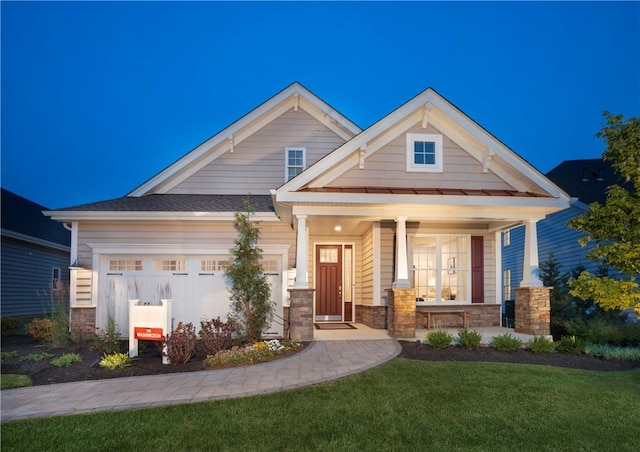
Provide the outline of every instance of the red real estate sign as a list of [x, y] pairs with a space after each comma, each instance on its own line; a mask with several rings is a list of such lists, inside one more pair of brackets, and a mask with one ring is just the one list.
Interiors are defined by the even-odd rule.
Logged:
[[134, 335], [135, 339], [153, 341], [163, 341], [163, 332], [162, 328], [152, 328], [138, 327], [134, 327]]

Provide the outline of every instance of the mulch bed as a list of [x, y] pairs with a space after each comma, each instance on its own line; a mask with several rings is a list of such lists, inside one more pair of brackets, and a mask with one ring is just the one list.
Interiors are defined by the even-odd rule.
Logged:
[[[23, 335], [2, 337], [2, 352], [18, 351], [20, 357], [31, 354], [52, 353], [57, 357], [65, 353], [78, 353], [82, 358], [82, 363], [78, 363], [66, 368], [59, 368], [48, 362], [21, 361], [18, 357], [5, 360], [1, 364], [3, 374], [17, 374], [28, 375], [32, 380], [34, 385], [43, 385], [68, 382], [183, 372], [189, 372], [205, 370], [202, 353], [196, 354], [189, 363], [182, 365], [163, 365], [160, 352], [156, 349], [153, 343], [149, 343], [134, 361], [132, 366], [111, 371], [97, 366], [102, 354], [87, 346], [83, 347], [71, 346], [64, 348], [53, 348]], [[470, 350], [452, 346], [445, 349], [435, 349], [423, 343], [400, 341], [402, 348], [401, 356], [410, 359], [430, 361], [475, 361], [549, 365], [597, 371], [620, 371], [640, 368], [640, 362], [609, 361], [584, 355], [576, 355], [564, 353], [542, 354], [535, 354], [528, 350], [520, 350], [514, 353], [500, 352], [492, 348], [484, 347], [478, 350]], [[122, 342], [121, 349], [124, 353], [128, 350], [126, 342]], [[307, 344], [303, 343], [298, 352], [303, 350]]]

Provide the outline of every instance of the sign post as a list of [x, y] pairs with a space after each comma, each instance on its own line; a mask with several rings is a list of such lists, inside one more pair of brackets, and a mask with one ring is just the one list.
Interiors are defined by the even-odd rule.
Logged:
[[[172, 304], [171, 300], [161, 300], [161, 305], [143, 305], [139, 304], [139, 300], [129, 300], [129, 356], [134, 357], [138, 356], [138, 340], [163, 341], [165, 335], [171, 333], [171, 326]], [[169, 364], [170, 362], [165, 345], [163, 348], [163, 364]]]

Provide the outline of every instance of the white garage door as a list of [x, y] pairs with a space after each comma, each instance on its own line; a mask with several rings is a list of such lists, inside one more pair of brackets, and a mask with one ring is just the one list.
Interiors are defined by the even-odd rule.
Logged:
[[[225, 318], [229, 310], [229, 295], [224, 275], [224, 271], [230, 260], [230, 256], [147, 256], [102, 256], [101, 261], [101, 287], [98, 296], [98, 323], [104, 326], [109, 315], [114, 317], [122, 337], [128, 337], [128, 299], [138, 297], [141, 303], [159, 304], [162, 298], [172, 298], [172, 323], [174, 327], [180, 322], [187, 323], [191, 322], [199, 329], [201, 319]], [[281, 337], [283, 333], [282, 323], [278, 316], [282, 316], [282, 285], [281, 256], [265, 256], [262, 263], [271, 286], [272, 301], [275, 305], [276, 317], [265, 333], [265, 337]], [[170, 297], [166, 292], [170, 287]]]

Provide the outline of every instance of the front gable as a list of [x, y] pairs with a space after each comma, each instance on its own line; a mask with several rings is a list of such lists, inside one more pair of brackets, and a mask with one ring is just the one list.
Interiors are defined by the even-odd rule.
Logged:
[[[477, 193], [482, 190], [487, 194], [498, 195], [502, 192], [508, 196], [560, 198], [567, 202], [568, 196], [520, 157], [433, 90], [428, 89], [334, 151], [300, 176], [279, 189], [277, 193], [278, 199], [284, 201], [304, 200], [293, 193], [330, 191], [335, 193], [337, 189], [347, 192], [367, 192], [367, 189], [388, 188], [390, 193], [406, 193], [405, 188], [433, 189], [435, 194], [441, 194], [437, 190], [457, 190], [456, 194], [468, 195], [467, 191]], [[408, 136], [436, 135], [442, 138], [441, 168], [428, 172], [413, 171], [408, 168], [413, 149], [408, 149]]]
[[[356, 125], [298, 83], [294, 83], [231, 125], [201, 144], [177, 161], [131, 192], [127, 196], [142, 196], [150, 194], [234, 194], [247, 193], [248, 188], [255, 188], [257, 193], [264, 193], [284, 183], [285, 148], [295, 146], [309, 146], [312, 162], [350, 139], [361, 131]], [[214, 180], [222, 174], [226, 177]]]

